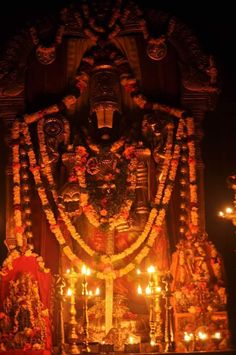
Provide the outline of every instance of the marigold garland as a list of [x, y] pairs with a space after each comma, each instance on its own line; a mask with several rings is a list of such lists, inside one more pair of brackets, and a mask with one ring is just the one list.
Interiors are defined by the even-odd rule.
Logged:
[[13, 156], [12, 160], [13, 182], [13, 204], [14, 218], [15, 228], [16, 242], [18, 247], [23, 248], [23, 237], [24, 229], [22, 219], [21, 193], [20, 169], [20, 159], [19, 146], [20, 132], [19, 125], [20, 125], [19, 121], [15, 121], [12, 128], [12, 138], [13, 142], [12, 147], [12, 156]]
[[[115, 254], [110, 257], [106, 255], [101, 255], [101, 261], [106, 262], [115, 262], [120, 260], [126, 257], [131, 254], [140, 247], [147, 237], [150, 231], [154, 221], [157, 214], [155, 208], [150, 212], [149, 218], [143, 231], [136, 241], [127, 249], [122, 252], [118, 254]], [[171, 149], [172, 145], [173, 135], [173, 125], [169, 126], [167, 142], [165, 153], [165, 169], [163, 169], [162, 177], [160, 185], [158, 187], [157, 194], [155, 200], [155, 205], [159, 204], [161, 199], [167, 174], [170, 164]], [[59, 211], [62, 218], [67, 228], [71, 235], [79, 244], [88, 255], [93, 256], [97, 253], [89, 247], [84, 241], [78, 233], [70, 220], [66, 214], [61, 206], [59, 206]], [[39, 125], [39, 140], [42, 159], [44, 169], [50, 186], [54, 187], [56, 185], [54, 183], [49, 160], [47, 154], [42, 127], [43, 127], [43, 120]], [[76, 147], [77, 151], [83, 161], [83, 157], [87, 157], [87, 152], [85, 148], [81, 146]], [[177, 132], [177, 140], [181, 139], [183, 128], [183, 120], [180, 120], [179, 125]], [[83, 174], [81, 174], [80, 181], [82, 187], [86, 187], [85, 179]], [[166, 204], [170, 197], [170, 188], [169, 184], [165, 193], [169, 196], [164, 201]], [[57, 202], [57, 193], [55, 189], [52, 190], [53, 194]], [[176, 158], [176, 152], [174, 154], [174, 162]], [[84, 164], [82, 164], [81, 168], [84, 166]], [[81, 172], [80, 168], [79, 171]]]
[[189, 164], [189, 182], [190, 204], [190, 222], [193, 226], [198, 227], [199, 223], [198, 206], [197, 183], [196, 170], [196, 156], [195, 152], [194, 131], [194, 123], [192, 118], [188, 117], [186, 120], [187, 130], [187, 134], [188, 138], [187, 143], [189, 151], [188, 166]]
[[[38, 188], [39, 195], [41, 199], [47, 219], [48, 219], [51, 231], [54, 233], [58, 241], [62, 246], [62, 249], [66, 256], [72, 261], [74, 265], [80, 268], [83, 262], [72, 252], [71, 248], [67, 245], [58, 225], [57, 224], [53, 212], [50, 210], [47, 195], [45, 190], [42, 186], [42, 183], [40, 175], [40, 168], [37, 164], [36, 160], [35, 155], [32, 148], [31, 140], [27, 125], [25, 123], [22, 125], [23, 129], [22, 130], [25, 136], [25, 140], [28, 147], [28, 152], [30, 163], [31, 170], [34, 176], [36, 185]], [[95, 276], [101, 279], [114, 278], [120, 277], [126, 274], [132, 270], [136, 267], [137, 263], [141, 262], [149, 253], [150, 249], [153, 245], [155, 240], [159, 234], [161, 226], [163, 222], [165, 215], [165, 208], [161, 209], [158, 213], [155, 208], [151, 210], [150, 217], [153, 211], [156, 215], [157, 214], [155, 222], [155, 228], [152, 228], [150, 235], [145, 245], [135, 258], [128, 264], [123, 268], [114, 270], [111, 266], [107, 268], [107, 272], [103, 273], [99, 271], [94, 271]], [[179, 144], [177, 144], [174, 151], [173, 160], [175, 162], [172, 166], [170, 173], [171, 180], [175, 178], [177, 167], [176, 161], [178, 161], [179, 155]], [[168, 192], [165, 203], [167, 203], [170, 198], [170, 193], [173, 188], [173, 184], [168, 184]], [[183, 122], [178, 129], [177, 139], [180, 139], [179, 135], [182, 128]], [[107, 260], [107, 256], [105, 254], [103, 259]], [[109, 257], [109, 264], [111, 261]]]

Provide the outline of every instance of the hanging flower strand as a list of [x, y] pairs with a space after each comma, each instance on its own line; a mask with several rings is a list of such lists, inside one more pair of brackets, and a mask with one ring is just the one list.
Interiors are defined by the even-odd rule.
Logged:
[[187, 131], [188, 139], [187, 143], [189, 151], [188, 166], [189, 164], [189, 183], [190, 205], [190, 222], [193, 226], [198, 227], [199, 225], [198, 204], [197, 180], [196, 171], [196, 162], [195, 141], [194, 137], [195, 132], [194, 127], [194, 123], [193, 119], [188, 117], [186, 121], [187, 121]]
[[12, 160], [13, 182], [13, 201], [14, 221], [15, 225], [16, 243], [18, 247], [23, 248], [23, 237], [24, 229], [22, 219], [21, 193], [20, 169], [20, 158], [19, 147], [20, 131], [19, 127], [20, 123], [18, 120], [14, 122], [12, 130]]
[[[40, 174], [40, 168], [37, 164], [35, 154], [33, 150], [29, 131], [27, 126], [24, 122], [21, 129], [25, 137], [25, 141], [27, 145], [28, 153], [30, 164], [30, 168], [33, 174], [39, 195], [50, 226], [51, 231], [55, 234], [56, 238], [61, 246], [63, 251], [67, 257], [71, 260], [72, 264], [78, 268], [80, 268], [82, 264], [82, 260], [77, 257], [66, 243], [59, 226], [56, 222], [54, 215], [50, 207], [46, 192], [43, 186]], [[155, 219], [155, 226], [151, 228], [151, 232], [146, 242], [136, 256], [126, 266], [119, 269], [110, 269], [106, 272], [94, 271], [97, 278], [102, 279], [116, 278], [125, 275], [134, 269], [148, 254], [156, 239], [159, 235], [164, 220], [166, 208], [171, 196], [171, 191], [173, 188], [173, 183], [170, 183], [168, 189], [164, 193], [162, 201], [164, 208], [160, 209], [157, 215], [157, 211], [154, 207], [151, 211], [150, 216], [153, 214], [153, 222]], [[180, 150], [179, 143], [181, 139], [181, 135], [183, 123], [181, 123], [177, 131], [177, 143], [175, 146], [171, 167], [170, 173], [169, 177], [170, 181], [174, 181], [176, 175], [177, 165], [176, 163], [179, 159], [179, 152]], [[122, 255], [122, 257], [127, 255], [128, 250], [124, 250], [126, 251], [112, 256], [115, 257]], [[133, 253], [135, 249], [130, 246], [129, 250]], [[107, 261], [108, 265], [110, 265], [110, 257]], [[103, 255], [106, 261], [107, 256]]]
[[62, 23], [58, 28], [55, 38], [54, 42], [49, 46], [45, 46], [41, 44], [35, 27], [33, 25], [29, 30], [33, 44], [36, 46], [36, 54], [37, 58], [41, 64], [46, 65], [48, 65], [54, 62], [56, 58], [56, 48], [61, 44], [65, 28], [65, 27]]

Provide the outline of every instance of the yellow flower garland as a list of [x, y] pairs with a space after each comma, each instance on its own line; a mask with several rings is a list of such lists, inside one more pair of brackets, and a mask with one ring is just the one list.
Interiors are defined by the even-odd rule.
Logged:
[[15, 225], [16, 243], [18, 247], [22, 248], [23, 246], [23, 235], [24, 229], [22, 223], [21, 200], [21, 192], [20, 169], [19, 146], [20, 132], [19, 125], [20, 125], [19, 121], [15, 121], [13, 125], [12, 132], [12, 138], [13, 142], [12, 149], [12, 160], [13, 182], [13, 199], [14, 219]]

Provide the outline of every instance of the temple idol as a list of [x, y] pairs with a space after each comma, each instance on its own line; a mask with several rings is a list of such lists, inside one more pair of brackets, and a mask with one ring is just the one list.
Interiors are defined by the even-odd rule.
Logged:
[[1, 169], [5, 171], [3, 201], [6, 255], [0, 270], [0, 351], [45, 351], [49, 353], [112, 352], [171, 352], [228, 350], [230, 338], [226, 308], [227, 302], [224, 265], [220, 254], [208, 235], [205, 226], [203, 162], [201, 155], [202, 121], [206, 112], [214, 109], [218, 93], [217, 72], [213, 57], [203, 53], [197, 39], [188, 27], [172, 14], [154, 9], [148, 10], [134, 2], [119, 0], [113, 1], [75, 1], [50, 16], [37, 19], [8, 42], [0, 61], [0, 100], [1, 126], [4, 130], [5, 159], [1, 159]]

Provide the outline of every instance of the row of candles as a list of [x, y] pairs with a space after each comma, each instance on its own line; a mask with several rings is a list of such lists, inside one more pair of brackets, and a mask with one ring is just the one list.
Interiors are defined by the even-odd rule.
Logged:
[[[170, 285], [172, 280], [171, 276], [168, 272], [166, 275], [161, 281], [165, 288], [162, 288], [159, 284], [158, 272], [152, 265], [147, 268], [147, 272], [149, 280], [144, 293], [141, 285], [138, 285], [137, 291], [139, 295], [144, 295], [150, 300], [149, 305], [149, 323], [150, 331], [149, 335], [150, 339], [150, 345], [154, 347], [155, 346], [162, 341], [162, 318], [160, 304], [161, 297], [164, 297], [165, 301], [165, 322], [164, 326], [165, 349], [166, 352], [174, 350], [174, 342], [172, 324], [172, 308], [170, 300], [172, 294], [170, 289]], [[75, 299], [76, 285], [78, 281], [78, 273], [72, 268], [67, 270], [64, 276], [68, 283], [67, 296], [69, 297], [70, 307], [69, 312], [70, 316], [69, 323], [69, 335], [68, 337], [70, 349], [70, 353], [75, 355], [80, 353], [77, 343], [78, 343], [78, 337], [76, 328], [77, 324], [76, 317]], [[82, 284], [83, 314], [83, 343], [82, 352], [90, 352], [88, 341], [88, 309], [87, 304], [88, 298], [100, 296], [100, 289], [96, 288], [94, 292], [92, 290], [88, 290], [87, 277], [91, 275], [91, 270], [83, 264], [81, 271], [83, 277]], [[204, 344], [209, 339], [209, 335], [205, 331], [200, 331], [195, 334], [195, 333], [184, 332], [183, 341], [185, 345], [186, 351], [195, 350], [195, 342], [201, 342], [201, 347], [204, 348]], [[217, 349], [222, 339], [222, 334], [217, 330], [211, 337], [215, 344]], [[136, 343], [131, 335], [127, 342], [131, 345]], [[138, 268], [137, 275], [141, 275], [141, 272]]]
[[[186, 350], [188, 351], [192, 350], [193, 352], [195, 349], [195, 344], [197, 341], [201, 343], [201, 350], [203, 350], [209, 339], [209, 335], [206, 332], [202, 331], [198, 331], [196, 334], [192, 333], [184, 332], [183, 340], [185, 344]], [[219, 350], [219, 344], [221, 343], [222, 339], [222, 335], [220, 331], [215, 331], [210, 337], [215, 344], [216, 345], [216, 349]]]
[[[217, 350], [219, 349], [219, 345], [222, 340], [222, 335], [220, 331], [216, 331], [210, 336], [206, 331], [200, 330], [195, 333], [185, 331], [183, 335], [183, 341], [185, 345], [186, 351], [195, 351], [195, 344], [198, 343], [198, 348], [204, 349], [210, 338], [213, 342]], [[146, 297], [149, 298], [155, 302], [159, 302], [160, 298], [162, 295], [166, 296], [166, 291], [163, 291], [158, 282], [158, 274], [154, 266], [150, 265], [147, 269], [147, 273], [149, 276], [149, 281], [144, 291], [140, 284], [138, 286], [137, 291], [139, 295], [145, 294]], [[156, 329], [152, 331], [153, 327], [152, 322], [161, 322], [161, 319], [157, 319], [157, 315], [152, 315], [152, 302], [151, 300], [150, 309], [150, 343], [152, 346], [156, 346], [158, 336], [157, 325], [155, 325]], [[170, 346], [172, 342], [172, 332], [170, 328], [169, 331], [165, 335], [165, 339]], [[137, 275], [141, 275], [141, 272], [138, 268]], [[171, 315], [166, 314], [166, 318]], [[168, 295], [171, 296], [171, 291]], [[158, 308], [156, 310], [158, 313]], [[159, 332], [161, 331], [159, 327]]]

